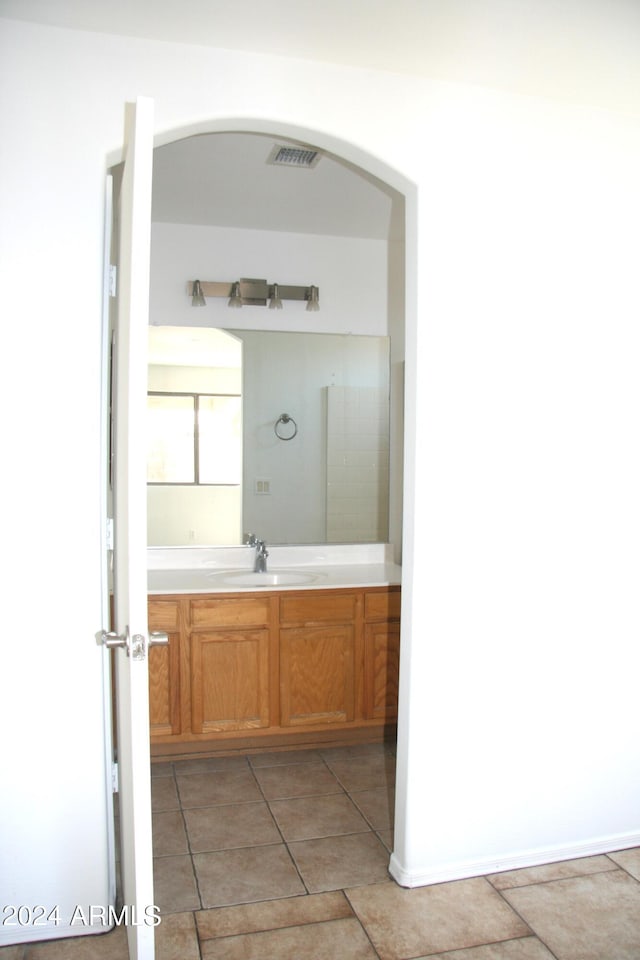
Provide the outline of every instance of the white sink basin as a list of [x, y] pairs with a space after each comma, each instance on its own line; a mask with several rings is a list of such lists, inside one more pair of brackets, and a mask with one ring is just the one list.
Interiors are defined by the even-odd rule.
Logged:
[[279, 586], [292, 586], [313, 583], [323, 575], [315, 573], [306, 573], [295, 571], [279, 570], [264, 572], [238, 571], [224, 571], [212, 574], [212, 577], [224, 583], [237, 586], [254, 586], [258, 587]]

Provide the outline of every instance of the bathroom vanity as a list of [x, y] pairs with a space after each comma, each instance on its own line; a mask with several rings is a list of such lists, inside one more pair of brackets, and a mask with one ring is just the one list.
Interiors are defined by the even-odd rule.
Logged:
[[385, 547], [368, 548], [271, 548], [268, 578], [252, 577], [246, 547], [219, 552], [184, 551], [180, 559], [187, 565], [168, 567], [164, 557], [155, 556], [156, 565], [149, 568], [149, 629], [167, 632], [169, 645], [153, 647], [149, 653], [149, 681], [152, 757], [157, 758], [201, 753], [346, 742], [361, 739], [379, 739], [394, 732], [397, 708], [400, 625], [400, 568], [389, 561]]

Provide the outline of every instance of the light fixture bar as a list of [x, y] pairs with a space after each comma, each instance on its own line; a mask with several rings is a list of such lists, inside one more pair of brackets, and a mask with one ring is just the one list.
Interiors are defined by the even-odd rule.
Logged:
[[[228, 300], [232, 297], [234, 285], [238, 284], [243, 305], [264, 305], [275, 296], [276, 286], [279, 300], [310, 301], [313, 297], [318, 298], [318, 287], [311, 285], [301, 286], [297, 285], [269, 284], [266, 280], [242, 278], [238, 281], [225, 282], [209, 281], [198, 281], [201, 293], [206, 298], [224, 298]], [[187, 281], [187, 295], [193, 298], [193, 288], [196, 281]]]

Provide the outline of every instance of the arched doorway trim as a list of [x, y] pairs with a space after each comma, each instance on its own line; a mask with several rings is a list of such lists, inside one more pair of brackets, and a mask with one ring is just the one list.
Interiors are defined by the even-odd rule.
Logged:
[[404, 302], [405, 337], [404, 394], [402, 561], [403, 566], [402, 591], [401, 643], [395, 807], [394, 851], [391, 858], [391, 868], [393, 876], [400, 877], [407, 855], [406, 815], [408, 783], [408, 747], [411, 710], [409, 701], [412, 652], [412, 634], [414, 531], [416, 427], [417, 353], [418, 256], [417, 213], [418, 200], [416, 184], [395, 168], [357, 144], [321, 130], [277, 120], [257, 117], [219, 117], [204, 120], [156, 133], [153, 146], [158, 147], [191, 137], [219, 133], [240, 133], [261, 134], [313, 145], [356, 167], [397, 191], [405, 200], [405, 257]]

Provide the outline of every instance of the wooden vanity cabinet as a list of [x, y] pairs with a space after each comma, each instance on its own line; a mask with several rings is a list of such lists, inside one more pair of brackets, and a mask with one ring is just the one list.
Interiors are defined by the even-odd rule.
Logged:
[[353, 721], [355, 715], [356, 627], [361, 616], [362, 600], [359, 594], [336, 594], [323, 591], [282, 598], [280, 602], [280, 722], [283, 727], [306, 724], [348, 723]]
[[272, 640], [275, 602], [268, 594], [247, 597], [190, 599], [191, 645], [191, 730], [193, 734], [214, 734], [228, 731], [252, 730], [272, 726], [270, 666], [274, 653]]
[[169, 639], [168, 645], [150, 646], [149, 651], [149, 705], [151, 738], [181, 735], [183, 728], [181, 706], [183, 698], [181, 684], [183, 678], [182, 649], [181, 637], [184, 632], [184, 626], [181, 621], [181, 604], [176, 600], [165, 600], [153, 597], [148, 604], [148, 616], [149, 630], [167, 632]]
[[367, 719], [378, 719], [391, 720], [397, 718], [400, 640], [400, 594], [399, 590], [369, 593], [365, 597], [364, 656], [365, 697], [365, 715]]
[[225, 594], [154, 596], [149, 597], [149, 630], [162, 630], [169, 634], [169, 646], [152, 647], [149, 652], [149, 683], [151, 738], [155, 756], [170, 755], [183, 745], [204, 742], [228, 748], [241, 741], [244, 745], [309, 743], [331, 728], [341, 737], [351, 731], [382, 730], [397, 717], [400, 622], [400, 587], [362, 589], [283, 591]]

